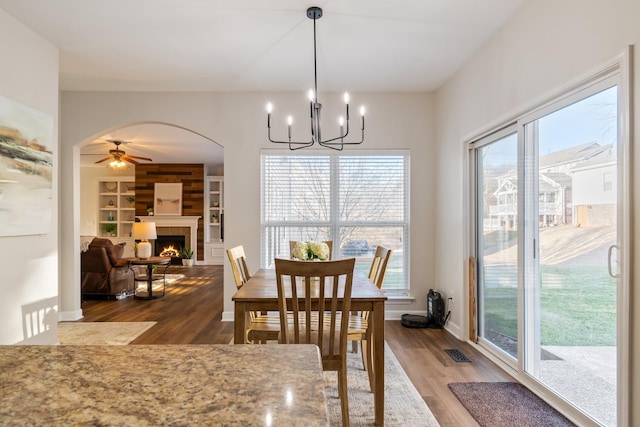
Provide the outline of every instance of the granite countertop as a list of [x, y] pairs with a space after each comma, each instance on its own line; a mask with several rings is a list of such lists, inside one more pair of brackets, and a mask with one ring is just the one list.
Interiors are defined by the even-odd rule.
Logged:
[[324, 379], [318, 349], [311, 345], [172, 345], [70, 346], [0, 346], [0, 419], [3, 425], [92, 425], [151, 426], [164, 425], [181, 426], [204, 425], [227, 426], [328, 426]]

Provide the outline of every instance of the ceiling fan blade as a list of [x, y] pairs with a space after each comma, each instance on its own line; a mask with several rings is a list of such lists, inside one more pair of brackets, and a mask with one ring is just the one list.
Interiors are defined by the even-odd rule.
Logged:
[[140, 163], [130, 158], [132, 156], [125, 156], [127, 155], [123, 156], [122, 155], [121, 160], [122, 160], [126, 161], [132, 164], [136, 165], [140, 164]]
[[150, 161], [152, 161], [152, 159], [144, 157], [137, 156], [133, 155], [125, 155], [125, 157], [136, 159]]
[[110, 159], [112, 159], [112, 155], [108, 156], [102, 159], [95, 162], [96, 163], [101, 163]]

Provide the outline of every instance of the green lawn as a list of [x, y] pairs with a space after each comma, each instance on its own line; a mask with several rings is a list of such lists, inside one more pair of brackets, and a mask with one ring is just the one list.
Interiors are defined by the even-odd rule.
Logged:
[[[542, 277], [541, 308], [542, 314], [541, 329], [542, 345], [582, 346], [616, 346], [616, 289], [615, 282], [607, 273], [606, 269], [598, 267], [541, 266]], [[485, 284], [485, 327], [487, 331], [493, 331], [513, 338], [517, 337], [517, 290], [515, 286], [516, 275], [514, 269], [501, 266], [487, 266]]]

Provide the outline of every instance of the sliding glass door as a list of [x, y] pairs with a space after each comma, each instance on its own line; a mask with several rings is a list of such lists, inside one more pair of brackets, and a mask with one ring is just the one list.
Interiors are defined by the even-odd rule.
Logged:
[[478, 326], [479, 335], [505, 354], [515, 359], [517, 355], [518, 343], [518, 222], [517, 161], [518, 161], [517, 134], [511, 130], [493, 136], [487, 144], [479, 146], [476, 153], [477, 171], [476, 175], [478, 232], [476, 238], [479, 293], [478, 304], [479, 321]]
[[617, 294], [620, 271], [616, 260], [622, 234], [618, 220], [620, 187], [618, 129], [618, 87], [615, 79], [604, 79], [519, 119], [513, 125], [472, 144], [474, 203], [474, 254], [477, 269], [476, 288], [478, 341], [519, 372], [598, 423], [607, 426], [616, 426], [617, 366]]
[[529, 200], [528, 218], [537, 225], [534, 235], [536, 264], [527, 276], [532, 280], [524, 285], [528, 288], [524, 320], [526, 341], [524, 359], [526, 372], [604, 425], [616, 426], [616, 284], [614, 259], [618, 233], [617, 222], [617, 86], [597, 92], [524, 125], [525, 144], [533, 156], [525, 176], [532, 182], [535, 192], [525, 196], [525, 206]]

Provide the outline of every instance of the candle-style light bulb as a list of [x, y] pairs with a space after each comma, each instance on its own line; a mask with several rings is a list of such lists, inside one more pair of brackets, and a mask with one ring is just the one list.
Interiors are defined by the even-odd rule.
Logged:
[[[365, 127], [365, 107], [363, 106], [360, 107], [361, 121], [361, 130], [364, 131]], [[363, 135], [364, 137], [364, 132]]]
[[314, 102], [315, 96], [314, 92], [311, 88], [308, 92], [308, 97], [310, 102]]
[[345, 92], [343, 97], [344, 101], [345, 104], [349, 104], [350, 97], [348, 93], [346, 92]]
[[268, 112], [267, 119], [267, 125], [269, 132], [269, 137], [270, 135], [270, 125], [271, 115], [273, 108], [273, 106], [271, 102], [268, 102], [266, 106], [267, 114]]
[[360, 115], [363, 116], [365, 115], [365, 108], [366, 107], [362, 106], [360, 108]]
[[344, 123], [344, 119], [341, 115], [338, 120], [338, 121], [340, 128], [340, 134], [341, 140], [344, 136], [344, 126], [343, 128]]
[[291, 126], [293, 122], [293, 120], [292, 116], [288, 116], [287, 118], [287, 122], [288, 126]]

